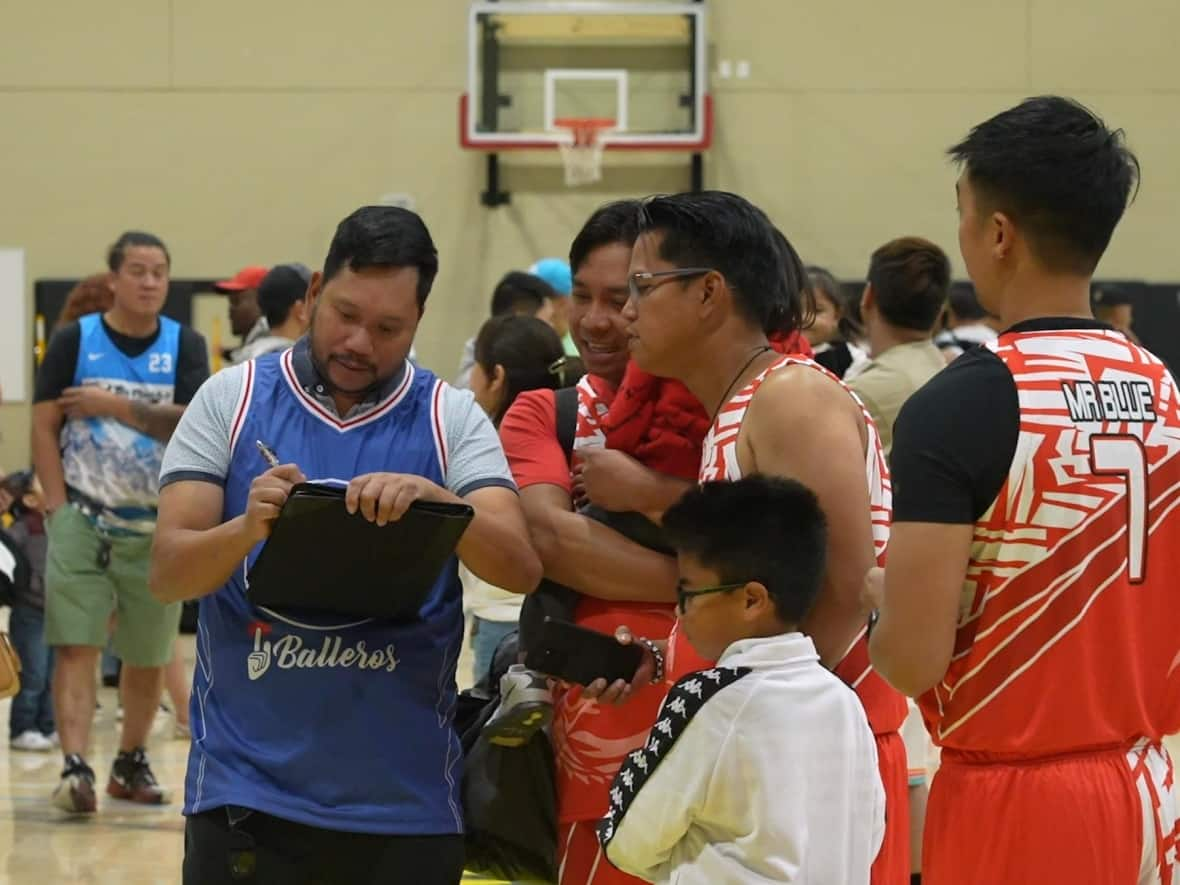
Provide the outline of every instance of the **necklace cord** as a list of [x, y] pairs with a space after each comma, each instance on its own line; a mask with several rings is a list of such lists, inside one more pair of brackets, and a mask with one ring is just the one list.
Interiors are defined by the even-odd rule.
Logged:
[[716, 422], [717, 416], [728, 400], [729, 396], [742, 376], [749, 368], [762, 354], [773, 350], [773, 347], [765, 345], [758, 348], [745, 364], [744, 364], [731, 381], [723, 394], [719, 403], [710, 419], [710, 427]]

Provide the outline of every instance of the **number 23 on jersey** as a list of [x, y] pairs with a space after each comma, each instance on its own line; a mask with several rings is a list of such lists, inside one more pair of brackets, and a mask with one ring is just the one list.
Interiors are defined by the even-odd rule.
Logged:
[[148, 368], [150, 373], [170, 373], [172, 370], [172, 354], [167, 352], [150, 354]]

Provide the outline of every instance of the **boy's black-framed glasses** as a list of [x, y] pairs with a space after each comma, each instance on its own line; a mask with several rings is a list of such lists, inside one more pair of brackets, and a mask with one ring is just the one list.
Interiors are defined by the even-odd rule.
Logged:
[[677, 600], [678, 610], [681, 615], [686, 614], [686, 606], [689, 599], [699, 596], [732, 591], [746, 586], [750, 582], [739, 582], [698, 589], [688, 589], [681, 585], [677, 585]]

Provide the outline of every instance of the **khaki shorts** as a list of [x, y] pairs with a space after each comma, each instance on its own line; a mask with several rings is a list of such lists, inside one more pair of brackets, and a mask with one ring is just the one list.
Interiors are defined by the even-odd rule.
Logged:
[[[87, 517], [74, 506], [65, 505], [55, 511], [47, 523], [48, 547], [46, 578], [45, 637], [49, 646], [106, 646], [110, 615], [118, 613], [112, 644], [113, 652], [127, 665], [143, 667], [164, 666], [171, 658], [174, 641], [179, 631], [181, 603], [161, 604], [149, 593], [148, 578], [151, 536], [104, 536]], [[100, 563], [100, 552], [104, 542], [109, 545], [109, 561], [104, 568]]]

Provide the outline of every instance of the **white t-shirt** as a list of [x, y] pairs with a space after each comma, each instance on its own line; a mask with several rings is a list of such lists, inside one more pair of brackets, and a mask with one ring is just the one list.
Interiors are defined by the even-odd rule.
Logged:
[[462, 583], [465, 606], [470, 613], [484, 620], [498, 622], [518, 622], [524, 596], [495, 586], [478, 577], [465, 566], [461, 564], [459, 570], [460, 579]]
[[[608, 859], [625, 872], [653, 882], [681, 885], [752, 885], [756, 883], [809, 883], [813, 885], [866, 885], [884, 834], [885, 797], [879, 774], [876, 747], [863, 707], [854, 692], [820, 664], [812, 640], [798, 632], [768, 638], [740, 640], [724, 651], [716, 670], [687, 675], [670, 693], [649, 738], [648, 751], [631, 754], [614, 783], [611, 814], [599, 829]], [[750, 668], [746, 675], [720, 674], [728, 668]], [[707, 700], [694, 711], [692, 698], [703, 696]], [[709, 684], [724, 686], [709, 696]]]

